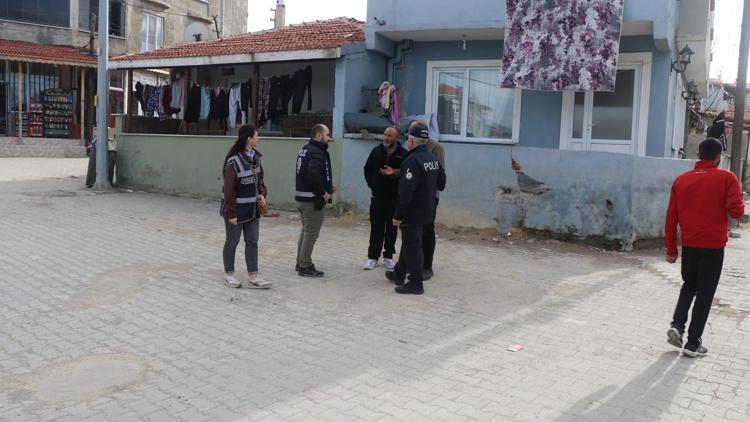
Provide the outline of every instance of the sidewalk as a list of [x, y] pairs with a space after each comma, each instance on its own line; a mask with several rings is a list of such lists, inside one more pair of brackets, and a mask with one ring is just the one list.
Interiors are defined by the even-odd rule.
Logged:
[[[133, 421], [331, 421], [375, 420], [432, 421], [478, 420], [495, 421], [746, 421], [750, 419], [750, 291], [747, 261], [750, 231], [732, 240], [704, 341], [711, 354], [698, 361], [680, 356], [664, 337], [680, 287], [679, 266], [666, 264], [660, 251], [627, 254], [539, 240], [470, 240], [446, 233], [438, 240], [435, 278], [425, 283], [425, 296], [395, 295], [382, 267], [370, 272], [360, 270], [367, 250], [368, 223], [348, 218], [326, 220], [314, 256], [317, 268], [326, 271], [325, 279], [299, 278], [293, 270], [299, 220], [291, 213], [261, 221], [260, 271], [275, 286], [269, 291], [227, 289], [222, 283], [221, 252], [224, 234], [217, 203], [136, 192], [96, 193], [83, 187], [86, 160], [0, 159], [0, 420]], [[237, 256], [238, 271], [244, 269], [241, 246]], [[515, 343], [526, 347], [515, 353], [505, 349]]]

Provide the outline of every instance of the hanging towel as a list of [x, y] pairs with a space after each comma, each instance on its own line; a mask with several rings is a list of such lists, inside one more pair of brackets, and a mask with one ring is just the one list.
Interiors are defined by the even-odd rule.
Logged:
[[386, 112], [387, 115], [393, 124], [398, 125], [399, 123], [399, 112], [397, 88], [386, 80], [381, 85], [378, 91], [379, 97], [379, 102], [381, 106]]
[[614, 91], [623, 14], [624, 0], [506, 0], [506, 29], [499, 86], [505, 88], [518, 88], [534, 90], [565, 91]]

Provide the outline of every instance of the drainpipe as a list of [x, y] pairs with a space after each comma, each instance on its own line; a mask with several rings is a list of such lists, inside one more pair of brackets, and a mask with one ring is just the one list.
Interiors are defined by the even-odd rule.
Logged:
[[222, 25], [221, 24], [220, 34], [221, 32], [220, 38], [223, 38], [224, 34], [225, 26], [225, 0], [221, 0], [221, 19]]
[[405, 56], [410, 53], [414, 52], [414, 44], [412, 40], [403, 40], [397, 48], [395, 57], [389, 60], [387, 71], [388, 71], [387, 79], [391, 84], [396, 85], [396, 71], [405, 68]]

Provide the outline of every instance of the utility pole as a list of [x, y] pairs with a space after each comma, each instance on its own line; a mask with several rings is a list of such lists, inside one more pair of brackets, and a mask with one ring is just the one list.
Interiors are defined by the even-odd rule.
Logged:
[[109, 0], [99, 0], [99, 23], [98, 28], [99, 46], [97, 72], [97, 94], [96, 125], [97, 129], [96, 162], [96, 177], [94, 188], [98, 190], [110, 190], [111, 186], [108, 179], [108, 141], [107, 137], [108, 121], [108, 86], [109, 82], [108, 75], [108, 37], [109, 27], [108, 23], [109, 11]]
[[731, 156], [731, 168], [742, 184], [742, 161], [743, 163], [742, 145], [744, 130], [744, 119], [745, 103], [747, 82], [748, 56], [750, 52], [750, 0], [744, 0], [743, 15], [741, 34], [738, 69], [734, 102], [735, 102]]

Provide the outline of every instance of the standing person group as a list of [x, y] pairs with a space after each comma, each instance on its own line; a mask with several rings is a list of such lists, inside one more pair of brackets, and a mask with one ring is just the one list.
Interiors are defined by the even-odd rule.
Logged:
[[[364, 166], [364, 176], [372, 195], [370, 210], [371, 229], [368, 256], [364, 269], [371, 270], [377, 267], [382, 253], [387, 278], [397, 283], [396, 292], [419, 294], [423, 292], [422, 281], [432, 277], [432, 258], [435, 246], [434, 224], [438, 190], [443, 190], [445, 186], [444, 156], [440, 144], [429, 140], [427, 126], [419, 120], [410, 125], [407, 141], [408, 151], [399, 142], [401, 135], [397, 127], [390, 127], [385, 131], [383, 143], [373, 148]], [[225, 157], [223, 168], [224, 182], [220, 212], [225, 221], [226, 239], [223, 252], [226, 285], [235, 288], [241, 287], [243, 283], [236, 275], [234, 265], [236, 249], [242, 236], [245, 240], [245, 258], [248, 272], [247, 283], [249, 288], [268, 289], [272, 284], [260, 278], [258, 267], [258, 244], [261, 212], [266, 206], [267, 189], [264, 182], [264, 172], [261, 160], [262, 155], [256, 148], [260, 140], [255, 126], [245, 125], [240, 128], [238, 138]], [[311, 130], [311, 140], [298, 151], [295, 169], [295, 194], [302, 225], [297, 243], [295, 271], [302, 277], [324, 277], [324, 272], [317, 269], [312, 260], [312, 254], [323, 224], [326, 204], [332, 203], [332, 196], [336, 191], [328, 146], [330, 139], [330, 130], [326, 125], [316, 124]], [[402, 245], [398, 263], [394, 262], [395, 246], [399, 226], [402, 233]]]
[[[735, 219], [745, 214], [741, 187], [737, 177], [731, 172], [718, 168], [723, 147], [716, 138], [708, 138], [699, 145], [698, 161], [694, 169], [679, 176], [673, 183], [665, 225], [666, 251], [666, 262], [675, 263], [678, 257], [677, 240], [677, 226], [681, 229], [682, 252], [681, 271], [683, 282], [667, 337], [670, 344], [681, 349], [687, 357], [705, 357], [709, 351], [702, 345], [702, 336], [722, 271], [725, 247], [728, 240], [728, 215]], [[693, 308], [686, 344], [683, 337], [691, 303]]]

